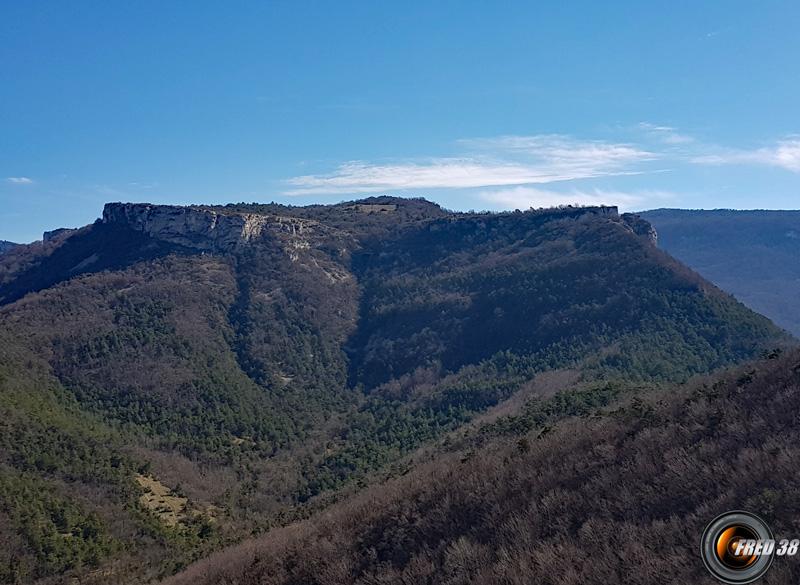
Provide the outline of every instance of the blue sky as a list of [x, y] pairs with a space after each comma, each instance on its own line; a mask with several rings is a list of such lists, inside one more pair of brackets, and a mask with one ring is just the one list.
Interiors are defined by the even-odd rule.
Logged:
[[332, 202], [378, 193], [425, 196], [453, 209], [496, 209], [602, 202], [636, 210], [657, 207], [799, 208], [800, 196], [800, 2], [767, 0], [755, 1], [413, 2], [302, 2], [260, 2], [43, 2], [3, 2], [0, 14], [0, 239], [32, 241], [45, 229], [87, 224], [100, 215], [103, 203], [120, 200], [178, 204], [241, 201]]

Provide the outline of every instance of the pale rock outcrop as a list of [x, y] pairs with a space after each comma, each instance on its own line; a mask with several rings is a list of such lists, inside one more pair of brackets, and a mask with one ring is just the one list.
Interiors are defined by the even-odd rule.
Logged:
[[[268, 236], [282, 234], [293, 239], [300, 239], [316, 222], [294, 218], [241, 213], [224, 213], [196, 207], [185, 207], [136, 203], [109, 203], [104, 207], [102, 222], [108, 224], [121, 224], [160, 240], [200, 250], [228, 250]], [[294, 248], [308, 248], [301, 242], [295, 242]]]
[[637, 235], [650, 242], [651, 244], [656, 245], [658, 237], [657, 232], [650, 222], [638, 215], [633, 213], [623, 213], [621, 217], [625, 225]]
[[43, 232], [43, 241], [47, 242], [60, 237], [69, 235], [79, 230], [76, 228], [59, 228], [52, 230]]

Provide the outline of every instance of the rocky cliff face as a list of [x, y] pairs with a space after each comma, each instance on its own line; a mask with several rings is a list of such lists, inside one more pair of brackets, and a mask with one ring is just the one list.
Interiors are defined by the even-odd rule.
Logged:
[[624, 213], [621, 217], [625, 225], [626, 225], [636, 234], [648, 241], [653, 245], [657, 244], [658, 235], [656, 230], [649, 221], [636, 214], [630, 213]]
[[130, 228], [161, 240], [188, 247], [206, 250], [230, 248], [259, 237], [267, 220], [265, 216], [235, 214], [227, 215], [195, 208], [144, 204], [118, 203], [110, 203], [105, 206], [103, 213], [103, 222], [107, 224], [123, 224]]
[[[603, 205], [595, 206], [575, 206], [569, 205], [566, 206], [536, 209], [532, 208], [524, 213], [533, 216], [546, 216], [570, 218], [574, 219], [587, 216], [599, 216], [613, 218], [619, 218], [618, 206], [612, 206]], [[515, 213], [519, 213], [518, 209]]]
[[43, 232], [43, 241], [47, 242], [60, 237], [66, 236], [79, 230], [75, 228], [58, 228], [53, 230]]
[[[356, 226], [343, 225], [333, 226], [326, 221], [297, 216], [292, 209], [283, 214], [281, 209], [261, 210], [254, 214], [246, 210], [229, 210], [217, 208], [172, 206], [141, 203], [107, 203], [103, 212], [102, 223], [122, 225], [161, 241], [203, 251], [231, 251], [243, 245], [267, 239], [278, 241], [293, 261], [297, 260], [303, 251], [320, 247], [337, 249], [341, 255], [357, 247], [360, 233]], [[538, 222], [555, 218], [576, 219], [597, 216], [620, 222], [636, 234], [653, 243], [657, 240], [655, 231], [647, 221], [634, 214], [619, 214], [616, 206], [567, 207], [533, 210], [495, 215], [475, 214], [434, 214], [426, 219], [432, 220], [434, 229], [437, 221], [465, 223], [491, 221], [498, 229], [509, 230], [512, 226], [522, 227], [530, 221]], [[381, 205], [355, 206], [341, 208], [331, 207], [340, 214], [339, 221], [353, 210], [373, 214], [378, 211], [390, 218], [397, 211], [398, 203]], [[388, 228], [395, 223], [390, 221]]]
[[102, 222], [108, 224], [121, 224], [160, 240], [187, 247], [202, 250], [228, 250], [268, 236], [282, 234], [296, 240], [313, 235], [320, 226], [317, 222], [297, 218], [241, 213], [222, 213], [202, 208], [132, 203], [108, 203], [104, 208]]

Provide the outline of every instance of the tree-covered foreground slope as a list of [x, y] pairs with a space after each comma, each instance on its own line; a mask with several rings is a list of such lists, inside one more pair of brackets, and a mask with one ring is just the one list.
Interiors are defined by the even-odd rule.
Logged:
[[681, 210], [661, 209], [642, 213], [656, 228], [659, 235], [659, 246], [758, 312], [769, 317], [776, 323], [796, 335], [800, 335], [800, 230], [800, 211]]
[[375, 198], [333, 206], [238, 205], [188, 208], [110, 203], [97, 223], [0, 256], [0, 504], [1, 526], [0, 578], [14, 582], [140, 583], [168, 575], [217, 548], [308, 516], [367, 483], [408, 469], [408, 455], [469, 433], [500, 412], [520, 412], [520, 420], [493, 422], [493, 434], [555, 424], [575, 409], [608, 405], [645, 385], [674, 382], [750, 358], [790, 341], [780, 330], [657, 249], [648, 238], [648, 224], [611, 208], [567, 209], [501, 214], [455, 214], [422, 200]]
[[[407, 584], [411, 583], [511, 585], [652, 584], [718, 583], [705, 570], [698, 551], [703, 528], [719, 513], [742, 508], [761, 515], [780, 538], [795, 538], [800, 526], [800, 500], [797, 495], [800, 466], [800, 353], [792, 352], [681, 387], [668, 394], [650, 392], [608, 407], [574, 407], [575, 418], [566, 419], [546, 433], [540, 424], [518, 426], [519, 416], [503, 421], [506, 432], [495, 433], [481, 447], [463, 446], [438, 456], [405, 475], [369, 489], [307, 521], [274, 530], [263, 537], [216, 554], [168, 581], [164, 585], [282, 585]], [[797, 583], [800, 567], [794, 558], [778, 558], [763, 582], [777, 585]]]

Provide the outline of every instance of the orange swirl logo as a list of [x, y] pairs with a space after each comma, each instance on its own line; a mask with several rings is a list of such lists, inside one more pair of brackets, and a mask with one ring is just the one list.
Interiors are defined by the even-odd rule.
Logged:
[[[701, 544], [701, 553], [705, 566], [719, 580], [725, 583], [736, 585], [751, 583], [765, 574], [770, 567], [776, 552], [776, 544], [768, 525], [758, 517], [748, 512], [740, 511], [733, 511], [721, 515], [712, 521], [704, 532]], [[790, 549], [794, 541], [781, 541], [778, 554], [792, 554]]]

